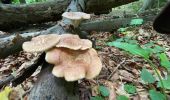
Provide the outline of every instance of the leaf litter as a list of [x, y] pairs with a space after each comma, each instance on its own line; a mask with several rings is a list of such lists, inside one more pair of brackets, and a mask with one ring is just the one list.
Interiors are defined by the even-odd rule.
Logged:
[[[165, 48], [165, 53], [166, 53], [169, 60], [170, 56], [170, 39], [168, 39], [166, 35], [159, 34], [153, 30], [152, 25], [152, 23], [147, 23], [145, 24], [140, 26], [132, 27], [128, 27], [126, 30], [127, 34], [123, 34], [119, 31], [109, 32], [100, 32], [92, 31], [90, 34], [89, 38], [97, 40], [96, 41], [96, 48], [98, 51], [99, 56], [102, 61], [103, 65], [102, 71], [101, 72], [99, 76], [98, 76], [94, 79], [88, 80], [86, 79], [79, 81], [80, 100], [90, 100], [91, 97], [101, 98], [104, 100], [116, 100], [116, 98], [128, 98], [134, 100], [150, 100], [149, 92], [152, 93], [151, 97], [152, 99], [154, 95], [153, 93], [156, 93], [162, 96], [160, 93], [155, 91], [156, 90], [160, 90], [161, 89], [157, 87], [157, 84], [153, 84], [149, 85], [144, 82], [141, 78], [140, 76], [143, 68], [144, 68], [155, 76], [158, 81], [158, 77], [147, 62], [142, 58], [138, 56], [129, 54], [128, 52], [119, 49], [115, 47], [111, 47], [105, 44], [108, 42], [114, 41], [122, 38], [129, 37], [131, 38], [124, 41], [129, 41], [132, 43], [137, 43], [141, 46], [142, 45], [148, 44], [149, 45], [148, 43], [160, 46], [164, 48]], [[34, 58], [36, 58], [37, 54], [32, 54], [21, 51], [21, 52], [17, 54], [11, 55], [4, 59], [0, 59], [0, 80], [1, 80], [8, 76], [19, 69], [22, 70], [27, 63], [29, 64], [29, 60], [30, 61]], [[37, 75], [38, 75], [40, 70], [37, 70], [34, 75], [27, 79], [21, 84], [16, 87], [12, 87], [12, 88], [19, 93], [13, 93], [18, 95], [14, 97], [18, 96], [26, 99], [33, 85], [37, 79]], [[159, 72], [162, 77], [166, 77], [167, 75], [165, 68], [161, 67], [159, 66], [161, 66], [159, 62], [154, 56], [151, 57], [152, 61], [160, 68], [158, 68]], [[134, 93], [129, 94], [129, 93], [125, 91], [124, 86], [127, 84], [131, 84], [136, 88], [136, 92]], [[106, 92], [105, 88], [107, 88], [109, 92], [109, 96], [103, 97], [100, 90], [99, 89], [100, 86], [104, 86], [104, 89], [102, 89], [104, 93]], [[166, 94], [170, 93], [170, 91], [166, 89]], [[150, 88], [154, 88], [155, 90], [150, 90]], [[0, 90], [2, 91], [5, 87], [5, 86]], [[131, 40], [135, 40], [136, 41], [131, 41]], [[166, 81], [165, 79], [164, 82]], [[122, 100], [124, 99], [119, 99]]]

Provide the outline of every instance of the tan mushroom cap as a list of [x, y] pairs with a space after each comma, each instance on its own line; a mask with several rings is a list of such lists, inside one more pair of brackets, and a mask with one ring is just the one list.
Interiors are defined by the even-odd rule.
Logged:
[[80, 44], [81, 39], [77, 36], [79, 35], [68, 35], [64, 34], [66, 35], [61, 35], [61, 37], [59, 43], [55, 46], [58, 47], [62, 47], [71, 49], [76, 50], [80, 49], [81, 47], [81, 42]]
[[74, 81], [85, 78], [86, 74], [86, 69], [85, 68], [87, 65], [86, 64], [82, 62], [82, 63], [77, 62], [73, 62], [69, 65], [71, 66], [65, 67], [64, 72], [65, 80], [68, 81]]
[[91, 65], [86, 68], [87, 70], [86, 77], [87, 79], [91, 79], [97, 76], [97, 74], [98, 76], [102, 68], [102, 63], [99, 57], [98, 56], [98, 55], [95, 49], [91, 48], [93, 49], [89, 49], [89, 51], [88, 51], [92, 60], [94, 60], [89, 64]]
[[53, 47], [59, 42], [60, 38], [60, 36], [56, 34], [51, 34], [47, 35], [42, 35], [32, 38], [32, 40], [27, 42], [24, 42], [22, 46], [23, 50], [29, 52], [40, 52], [45, 51]]
[[92, 48], [92, 42], [90, 40], [84, 39], [80, 39], [78, 35], [72, 35], [68, 34], [70, 35], [66, 34], [65, 35], [61, 35], [61, 37], [59, 43], [55, 46], [57, 47], [61, 47], [68, 48], [74, 50], [85, 50], [91, 48]]
[[86, 39], [81, 39], [82, 45], [81, 50], [85, 50], [91, 48], [92, 48], [92, 42], [90, 40]]
[[65, 12], [61, 15], [64, 17], [69, 19], [74, 20], [86, 19], [90, 19], [90, 14], [87, 14], [83, 12]]
[[88, 53], [87, 52], [86, 54], [87, 50], [81, 51], [83, 50], [73, 50], [65, 48], [56, 48], [49, 50], [46, 54], [46, 55], [45, 59], [48, 63], [57, 65], [61, 64], [66, 65], [70, 64], [70, 62], [77, 61], [81, 61], [85, 62], [90, 63], [90, 59], [91, 59]]
[[52, 49], [47, 52], [46, 53], [45, 59], [48, 63], [52, 64], [56, 64], [60, 63], [60, 59], [61, 51], [60, 49]]
[[57, 65], [56, 67], [55, 65], [52, 71], [52, 74], [57, 77], [64, 77], [64, 70], [65, 66], [63, 65]]
[[[66, 77], [64, 78], [68, 81], [76, 81], [76, 80], [84, 78], [91, 79], [95, 77], [100, 73], [102, 66], [102, 64], [98, 56], [96, 51], [92, 48], [85, 50], [72, 50], [65, 48], [55, 48], [55, 49], [48, 51], [46, 55], [46, 61], [52, 64], [55, 64], [52, 74], [58, 77]], [[52, 59], [52, 61], [49, 60]], [[48, 55], [51, 54], [50, 56]], [[54, 57], [57, 56], [59, 57]], [[51, 57], [53, 58], [50, 58]]]

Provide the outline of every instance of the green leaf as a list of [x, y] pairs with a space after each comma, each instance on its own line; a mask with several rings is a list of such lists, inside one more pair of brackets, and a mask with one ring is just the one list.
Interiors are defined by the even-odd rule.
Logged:
[[114, 41], [116, 42], [108, 42], [107, 44], [110, 46], [114, 46], [120, 48], [129, 52], [135, 55], [137, 55], [145, 58], [149, 58], [150, 52], [150, 51], [143, 49], [136, 44], [131, 44], [122, 42], [118, 42]]
[[102, 96], [106, 97], [110, 95], [110, 93], [108, 89], [104, 86], [99, 86], [99, 90]]
[[100, 96], [94, 96], [96, 97], [91, 97], [90, 100], [105, 100]]
[[133, 44], [137, 44], [139, 42], [136, 40], [129, 40], [128, 43]]
[[[163, 84], [165, 89], [169, 89], [170, 91], [170, 76], [167, 76], [169, 77], [165, 80], [162, 80]], [[160, 80], [158, 83], [158, 87], [162, 87]]]
[[155, 45], [154, 42], [151, 42], [147, 43], [143, 46], [147, 48], [149, 47], [150, 48], [154, 46]]
[[130, 23], [130, 25], [139, 25], [143, 24], [143, 19], [132, 19]]
[[161, 62], [161, 66], [165, 67], [167, 70], [170, 70], [170, 62], [168, 58], [165, 53], [161, 53], [159, 56]]
[[125, 86], [124, 84], [124, 89], [127, 93], [132, 94], [136, 93], [136, 87], [132, 85], [128, 84], [126, 84]]
[[120, 95], [116, 97], [116, 100], [129, 100], [129, 98], [123, 95]]
[[163, 94], [159, 92], [154, 90], [150, 90], [149, 93], [151, 100], [166, 100], [166, 96]]
[[116, 35], [111, 35], [108, 39], [108, 41], [112, 41], [116, 40], [117, 36], [116, 38]]
[[124, 32], [128, 29], [126, 28], [120, 28], [119, 27], [118, 32]]
[[164, 52], [166, 50], [164, 48], [157, 45], [153, 48], [153, 53], [157, 53]]
[[18, 0], [12, 0], [12, 4], [20, 4], [20, 1]]
[[143, 68], [141, 74], [141, 79], [147, 83], [154, 83], [155, 82], [155, 78], [153, 76], [150, 72], [148, 72], [146, 68]]
[[95, 49], [100, 50], [102, 49], [102, 46], [96, 46]]
[[9, 87], [5, 87], [5, 89], [1, 92], [0, 93], [0, 99], [3, 100], [8, 100], [8, 97], [9, 93], [13, 90]]

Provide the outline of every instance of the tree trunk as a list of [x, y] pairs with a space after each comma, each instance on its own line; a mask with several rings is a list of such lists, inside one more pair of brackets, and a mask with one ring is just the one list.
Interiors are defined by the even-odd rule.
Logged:
[[[49, 1], [40, 3], [32, 4], [13, 5], [8, 4], [0, 4], [0, 30], [7, 30], [12, 29], [25, 25], [36, 23], [40, 23], [57, 20], [61, 19], [61, 15], [66, 9], [70, 2], [70, 0], [56, 0], [54, 1]], [[86, 9], [85, 8], [85, 12], [90, 13], [94, 13], [98, 14], [105, 13], [109, 13], [113, 7], [115, 7], [128, 3], [135, 1], [138, 1], [136, 0], [88, 0], [86, 4], [84, 5]]]

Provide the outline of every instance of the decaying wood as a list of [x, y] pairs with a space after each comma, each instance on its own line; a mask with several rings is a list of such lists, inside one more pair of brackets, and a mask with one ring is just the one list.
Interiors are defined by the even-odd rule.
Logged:
[[0, 38], [0, 58], [3, 58], [13, 53], [15, 53], [22, 50], [22, 44], [24, 41], [28, 41], [29, 40], [33, 37], [37, 36], [41, 34], [45, 34], [47, 32], [42, 31], [40, 32], [27, 33], [21, 34], [16, 34], [2, 38]]
[[91, 12], [97, 14], [104, 14], [108, 13], [113, 9], [111, 8], [117, 7], [121, 5], [127, 4], [135, 1], [139, 1], [137, 0], [88, 0], [87, 4], [86, 5], [86, 12]]
[[[80, 30], [87, 31], [87, 32], [94, 31], [94, 30], [97, 31], [109, 32], [114, 31], [114, 30], [119, 28], [121, 27], [125, 27], [129, 26], [132, 19], [133, 18], [126, 18], [110, 19], [109, 18], [107, 19], [101, 20], [91, 21], [84, 23], [83, 22], [80, 26]], [[144, 19], [144, 23], [148, 21], [153, 21], [155, 18], [155, 16], [151, 15], [152, 16], [138, 17], [136, 18], [140, 18]]]
[[[0, 4], [0, 30], [6, 30], [13, 29], [20, 26], [25, 25], [36, 23], [40, 23], [57, 20], [61, 19], [61, 14], [65, 11], [71, 0], [48, 0], [50, 1], [40, 3], [32, 4], [13, 5], [8, 5]], [[84, 7], [86, 7], [86, 12], [89, 13], [94, 13], [98, 14], [105, 13], [109, 13], [113, 7], [117, 7], [117, 6], [132, 2], [138, 0], [88, 0], [88, 1], [85, 5], [84, 3]], [[82, 4], [81, 1], [80, 4]]]
[[30, 94], [29, 96], [29, 100], [78, 100], [79, 96], [77, 92], [77, 87], [76, 82], [67, 82], [62, 78], [57, 78], [53, 75], [52, 75], [51, 71], [52, 72], [53, 65], [50, 65], [46, 63], [44, 63], [43, 66], [43, 68], [40, 74], [39, 75], [37, 82], [35, 83], [33, 89], [32, 89]]
[[[79, 96], [77, 91], [76, 93], [77, 87], [79, 85], [74, 85], [78, 83], [76, 82], [67, 82], [62, 78], [57, 78], [54, 76], [53, 76], [51, 72], [53, 65], [47, 64], [49, 63], [44, 62], [42, 66], [43, 69], [42, 69], [38, 78], [38, 80], [31, 91], [29, 96], [29, 100], [44, 100], [42, 99], [49, 100], [79, 100]], [[66, 11], [84, 11], [85, 9], [83, 5], [83, 3], [84, 5], [86, 0], [72, 0]], [[63, 34], [67, 32], [65, 31], [70, 31], [65, 28], [71, 24], [71, 23], [68, 22], [67, 19], [63, 19], [62, 21], [63, 25], [59, 24], [54, 27], [57, 29], [51, 28], [52, 29], [54, 33], [59, 34]], [[80, 3], [81, 1], [81, 5]]]
[[0, 4], [0, 28], [1, 30], [6, 29], [13, 29], [20, 26], [25, 25], [36, 23], [40, 23], [45, 22], [57, 20], [61, 19], [61, 15], [66, 9], [71, 0], [56, 0], [54, 1], [49, 1], [40, 3], [32, 4], [13, 5], [7, 4]]
[[[13, 35], [9, 36], [5, 38], [0, 38], [0, 58], [6, 57], [7, 56], [11, 54], [19, 51], [22, 50], [21, 46], [24, 41], [27, 41], [31, 39], [31, 37], [37, 36], [41, 34], [47, 34], [56, 33], [61, 34], [65, 33], [64, 29], [60, 23], [50, 28], [45, 31], [36, 32], [30, 33], [25, 33]], [[96, 20], [89, 20], [85, 22], [83, 22], [80, 26], [80, 30], [83, 31], [88, 31], [86, 32], [95, 31], [112, 31], [120, 27], [127, 27], [129, 24], [133, 16], [134, 17], [136, 16], [132, 15], [128, 15], [132, 17], [125, 18], [121, 18], [113, 19], [112, 17], [106, 18], [108, 19]], [[148, 17], [146, 12], [144, 17], [143, 14], [139, 14], [138, 18], [143, 18], [145, 23], [147, 21], [152, 21], [154, 20], [156, 15], [148, 15]], [[65, 31], [69, 32], [68, 30]]]

